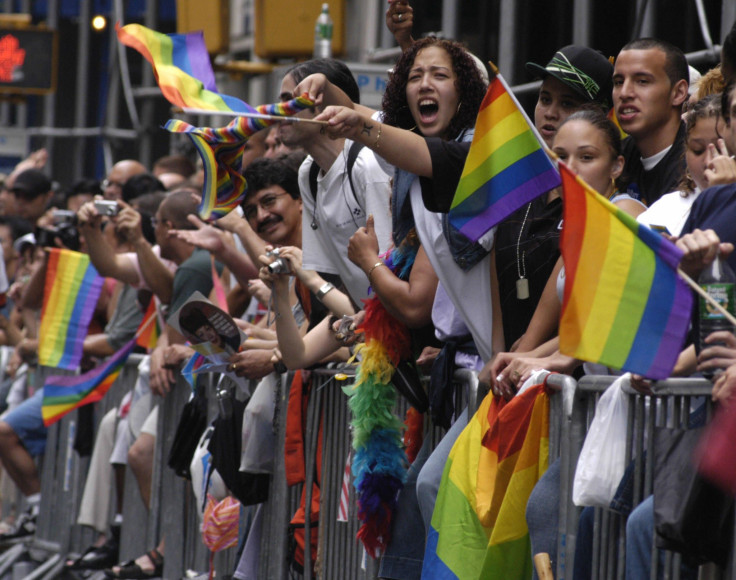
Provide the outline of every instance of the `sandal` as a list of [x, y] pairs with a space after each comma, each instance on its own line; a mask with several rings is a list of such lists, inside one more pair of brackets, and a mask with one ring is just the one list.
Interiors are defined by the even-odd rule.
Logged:
[[113, 538], [109, 538], [106, 543], [100, 546], [89, 546], [80, 556], [73, 560], [71, 559], [66, 562], [65, 567], [68, 570], [102, 570], [113, 566], [118, 560], [118, 542]]
[[163, 555], [155, 548], [145, 554], [154, 565], [154, 569], [149, 572], [142, 569], [134, 560], [130, 560], [124, 563], [120, 564], [117, 574], [113, 569], [107, 569], [103, 571], [108, 578], [127, 579], [139, 580], [158, 577], [162, 577], [164, 559]]

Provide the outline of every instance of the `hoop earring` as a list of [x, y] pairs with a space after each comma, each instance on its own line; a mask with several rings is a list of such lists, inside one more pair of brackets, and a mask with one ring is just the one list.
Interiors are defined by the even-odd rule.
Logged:
[[462, 101], [461, 100], [458, 104], [456, 111], [456, 116], [459, 113], [462, 105]]

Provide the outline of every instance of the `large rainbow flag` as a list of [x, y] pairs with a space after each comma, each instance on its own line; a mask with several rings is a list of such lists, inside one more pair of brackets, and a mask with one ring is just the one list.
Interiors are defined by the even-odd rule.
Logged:
[[476, 241], [494, 226], [535, 198], [560, 185], [560, 177], [541, 144], [531, 124], [502, 77], [499, 73], [491, 82], [478, 114], [473, 139], [449, 214], [450, 223], [471, 240]]
[[46, 273], [39, 339], [39, 364], [46, 366], [72, 370], [77, 368], [81, 359], [83, 343], [101, 291], [104, 280], [90, 262], [88, 255], [64, 249], [49, 249]]
[[201, 31], [184, 34], [163, 34], [138, 24], [130, 24], [122, 27], [116, 25], [117, 36], [121, 43], [136, 50], [151, 64], [160, 89], [167, 100], [175, 106], [198, 108], [218, 111], [255, 112], [251, 106], [237, 98], [219, 93], [216, 88], [214, 73]]
[[524, 391], [509, 401], [488, 394], [453, 446], [445, 466], [428, 535], [422, 574], [422, 579], [503, 580], [528, 580], [532, 575], [531, 547], [525, 517], [526, 504], [532, 490], [548, 465], [549, 441], [549, 397], [545, 386], [541, 384]]
[[[204, 182], [202, 199], [198, 212], [201, 218], [206, 221], [219, 219], [234, 209], [246, 195], [247, 183], [242, 174], [242, 157], [246, 142], [255, 133], [276, 122], [268, 119], [245, 117], [238, 117], [222, 128], [198, 128], [179, 120], [169, 120], [164, 127], [171, 132], [184, 133], [190, 137], [203, 162], [204, 172]], [[287, 102], [259, 106], [254, 111], [259, 114], [279, 116], [289, 116], [314, 105], [305, 95]]]
[[54, 375], [49, 377], [43, 387], [42, 417], [45, 426], [51, 425], [73, 410], [89, 403], [97, 402], [103, 398], [122, 370], [130, 354], [136, 346], [136, 338], [134, 338], [116, 353], [107, 359], [105, 363], [82, 375], [62, 376]]
[[659, 380], [668, 378], [680, 353], [689, 326], [692, 304], [692, 293], [676, 272], [683, 253], [676, 246], [619, 209], [593, 190], [565, 166], [560, 164], [564, 195], [564, 224], [560, 244], [566, 272], [564, 296], [559, 332], [561, 352], [573, 357], [640, 374], [649, 378]]

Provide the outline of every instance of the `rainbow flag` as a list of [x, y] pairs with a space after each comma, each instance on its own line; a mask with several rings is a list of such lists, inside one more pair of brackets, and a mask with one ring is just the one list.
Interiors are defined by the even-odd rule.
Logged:
[[130, 24], [122, 27], [116, 25], [117, 36], [121, 43], [136, 50], [151, 64], [158, 84], [165, 98], [175, 106], [198, 108], [218, 111], [255, 112], [251, 106], [237, 98], [218, 93], [215, 84], [214, 73], [201, 31], [184, 34], [163, 34], [138, 24]]
[[39, 339], [39, 364], [46, 366], [72, 370], [77, 368], [81, 359], [83, 343], [101, 291], [104, 279], [91, 264], [88, 255], [63, 249], [49, 249], [46, 273]]
[[636, 373], [657, 380], [668, 378], [680, 353], [689, 326], [692, 304], [692, 293], [676, 272], [683, 253], [675, 245], [637, 221], [594, 191], [561, 163], [560, 167], [564, 193], [564, 224], [560, 244], [566, 271], [564, 297], [559, 331], [561, 352], [573, 357]]
[[105, 363], [82, 375], [63, 376], [53, 375], [46, 380], [43, 389], [42, 416], [45, 427], [51, 425], [73, 410], [90, 403], [96, 402], [102, 399], [114, 382], [122, 370], [130, 354], [136, 345], [136, 338], [134, 338], [116, 353], [107, 359]]
[[[198, 128], [179, 120], [169, 120], [164, 127], [171, 132], [184, 133], [190, 137], [203, 162], [204, 172], [204, 182], [202, 200], [198, 209], [199, 216], [206, 221], [212, 221], [222, 217], [237, 207], [246, 194], [247, 184], [242, 174], [242, 156], [247, 140], [255, 133], [277, 121], [265, 119], [245, 117], [237, 117], [224, 128]], [[314, 105], [305, 95], [287, 102], [258, 106], [255, 113], [281, 116], [289, 116]]]
[[612, 121], [619, 131], [620, 136], [623, 141], [628, 135], [622, 128], [618, 119], [615, 113], [615, 109], [611, 108], [607, 114], [607, 118]]
[[196, 351], [189, 359], [181, 371], [182, 376], [190, 385], [193, 390], [196, 388], [198, 375], [202, 370], [206, 363], [206, 358]]
[[524, 391], [509, 401], [488, 394], [453, 446], [445, 466], [429, 530], [422, 573], [422, 579], [441, 579], [528, 580], [532, 575], [531, 547], [525, 517], [525, 511], [529, 495], [548, 465], [549, 441], [549, 397], [545, 386], [541, 384]]
[[450, 223], [471, 240], [476, 241], [494, 226], [535, 198], [560, 185], [560, 176], [541, 145], [533, 127], [500, 74], [491, 82], [478, 114], [473, 138], [449, 214]]
[[161, 328], [156, 305], [156, 297], [152, 295], [148, 307], [140, 324], [136, 336], [136, 345], [146, 349], [149, 352], [155, 348], [161, 333]]

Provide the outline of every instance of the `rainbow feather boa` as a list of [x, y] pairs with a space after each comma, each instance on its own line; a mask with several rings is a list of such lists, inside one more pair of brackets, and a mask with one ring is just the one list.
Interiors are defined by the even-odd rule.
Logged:
[[[362, 327], [365, 334], [365, 343], [355, 348], [362, 359], [358, 366], [354, 386], [345, 388], [353, 418], [351, 423], [354, 451], [352, 469], [358, 504], [358, 516], [362, 523], [357, 535], [370, 555], [377, 558], [389, 543], [392, 516], [406, 473], [407, 461], [402, 442], [403, 422], [392, 412], [398, 395], [391, 383], [393, 372], [400, 361], [411, 354], [409, 329], [386, 311], [378, 297], [374, 296], [365, 303], [365, 318]], [[416, 235], [407, 237], [400, 246], [391, 250], [385, 260], [387, 266], [401, 279], [408, 279], [418, 247]]]

